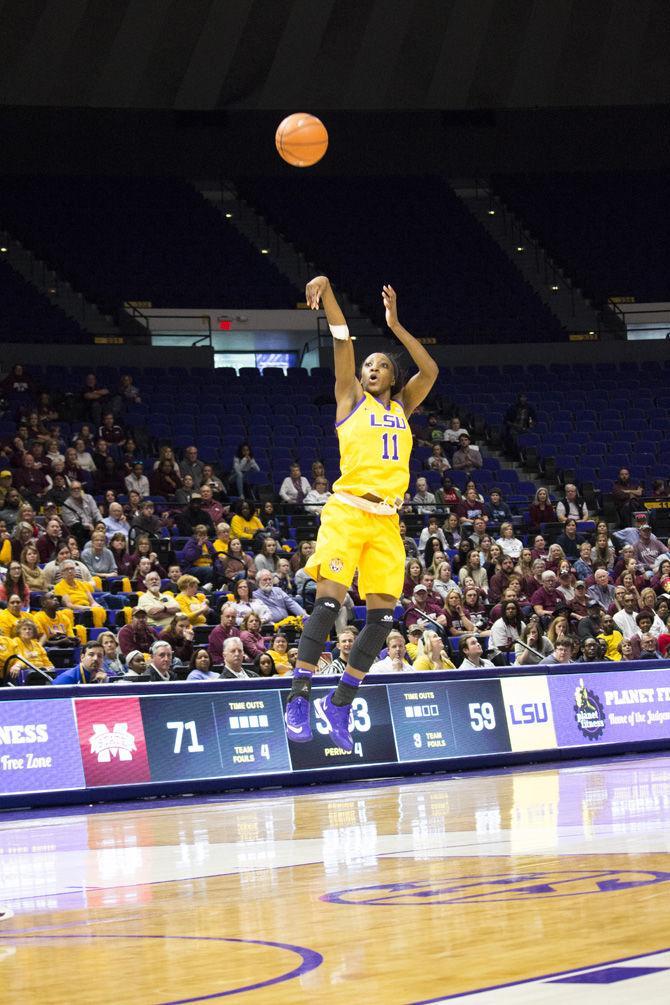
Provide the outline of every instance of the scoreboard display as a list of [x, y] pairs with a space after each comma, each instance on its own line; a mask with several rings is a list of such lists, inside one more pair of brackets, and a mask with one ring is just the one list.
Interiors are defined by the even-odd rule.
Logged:
[[[480, 757], [581, 748], [613, 743], [625, 750], [628, 743], [670, 741], [670, 668], [660, 661], [654, 665], [628, 663], [623, 670], [587, 665], [558, 674], [535, 673], [460, 679], [453, 673], [437, 679], [411, 673], [385, 684], [370, 677], [355, 697], [351, 712], [352, 752], [337, 747], [312, 703], [312, 742], [294, 745], [287, 741], [283, 719], [288, 690], [285, 680], [241, 689], [236, 684], [204, 683], [197, 689], [181, 684], [61, 688], [0, 691], [0, 808], [52, 793], [72, 802], [102, 798], [114, 788], [139, 795], [191, 790], [187, 785], [200, 782], [207, 788], [290, 784], [292, 780], [343, 777], [369, 765], [374, 774], [398, 773], [398, 766], [437, 770], [456, 760], [476, 765]], [[328, 687], [315, 686], [312, 697], [324, 696]]]

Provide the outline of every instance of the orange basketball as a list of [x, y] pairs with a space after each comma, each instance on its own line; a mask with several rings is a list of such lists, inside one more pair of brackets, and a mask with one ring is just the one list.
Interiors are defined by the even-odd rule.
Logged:
[[281, 157], [292, 166], [301, 167], [308, 167], [318, 162], [324, 155], [328, 146], [328, 133], [322, 122], [314, 116], [308, 113], [293, 113], [284, 119], [278, 126], [275, 137], [276, 148]]

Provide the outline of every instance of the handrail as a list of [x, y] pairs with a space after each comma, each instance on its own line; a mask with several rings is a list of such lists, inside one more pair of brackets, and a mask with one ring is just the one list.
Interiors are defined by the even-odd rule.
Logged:
[[[212, 349], [212, 334], [211, 315], [199, 313], [186, 314], [182, 313], [173, 315], [167, 314], [146, 313], [139, 308], [124, 302], [124, 308], [134, 320], [138, 320], [144, 325], [146, 334], [151, 336], [156, 335], [162, 338], [178, 338], [182, 339], [192, 334], [194, 339], [190, 347], [195, 347], [205, 342]], [[196, 332], [190, 333], [186, 331], [175, 332], [165, 331], [153, 332], [149, 323], [152, 318], [157, 320], [196, 319], [207, 322], [207, 331], [202, 334]], [[134, 333], [124, 333], [130, 337], [134, 337]]]

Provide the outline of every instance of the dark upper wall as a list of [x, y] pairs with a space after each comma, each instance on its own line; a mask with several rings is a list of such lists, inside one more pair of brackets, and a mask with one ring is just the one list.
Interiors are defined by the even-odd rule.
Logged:
[[463, 109], [663, 104], [670, 101], [670, 18], [665, 0], [303, 0], [5, 0], [0, 6], [0, 105], [190, 109], [413, 109]]

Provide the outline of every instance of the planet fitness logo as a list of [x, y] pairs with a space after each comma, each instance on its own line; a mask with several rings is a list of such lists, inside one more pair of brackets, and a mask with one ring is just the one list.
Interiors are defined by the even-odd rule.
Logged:
[[603, 735], [606, 725], [606, 720], [603, 705], [598, 695], [593, 691], [586, 688], [583, 679], [580, 679], [579, 684], [575, 690], [575, 704], [573, 708], [576, 723], [581, 733], [590, 740], [597, 740]]

